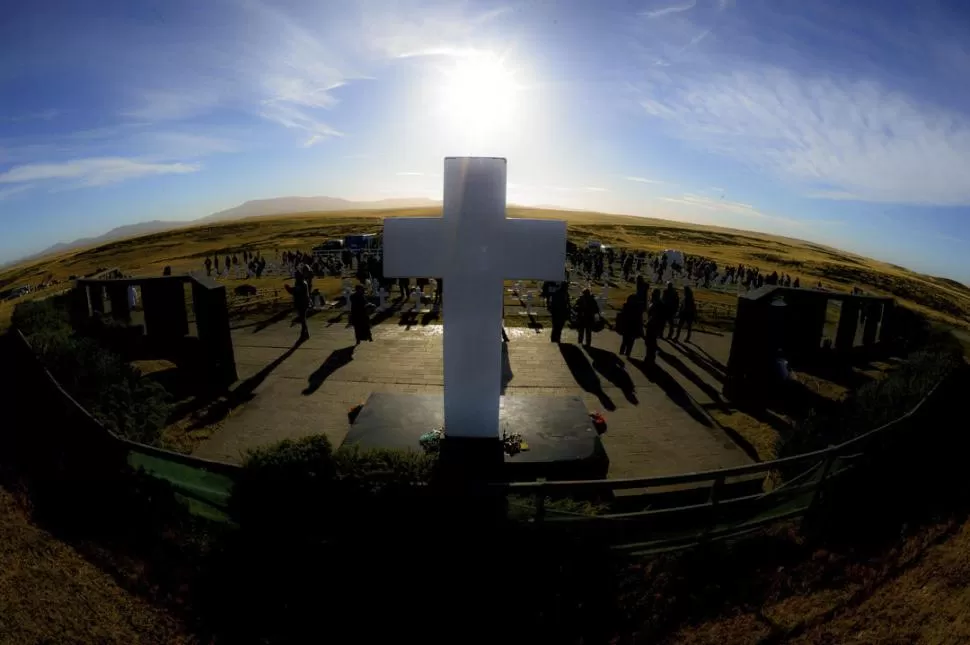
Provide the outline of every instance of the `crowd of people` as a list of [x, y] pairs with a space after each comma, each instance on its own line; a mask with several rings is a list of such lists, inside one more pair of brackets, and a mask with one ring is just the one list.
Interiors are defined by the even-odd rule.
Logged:
[[[682, 333], [686, 330], [685, 342], [690, 342], [693, 326], [697, 318], [697, 308], [692, 287], [683, 286], [683, 299], [672, 282], [668, 282], [665, 289], [655, 288], [647, 301], [648, 286], [645, 280], [639, 280], [637, 292], [629, 295], [616, 318], [614, 329], [621, 337], [620, 354], [631, 357], [637, 339], [644, 338], [646, 345], [645, 360], [650, 363], [655, 361], [659, 339], [664, 335], [666, 329], [668, 339], [679, 341]], [[592, 341], [592, 334], [601, 327], [602, 314], [599, 304], [589, 288], [585, 288], [575, 302], [571, 304], [568, 289], [569, 283], [564, 281], [549, 290], [546, 301], [552, 321], [551, 342], [562, 343], [562, 330], [571, 319], [577, 334], [577, 343], [590, 346]]]
[[[246, 277], [261, 277], [266, 268], [266, 261], [258, 251], [254, 252], [244, 250], [241, 254], [235, 253], [225, 255], [224, 260], [224, 271], [227, 275], [233, 267], [239, 268], [241, 266], [246, 268]], [[205, 257], [203, 264], [206, 270], [206, 274], [211, 277], [213, 270], [218, 274], [224, 273], [220, 266], [220, 257], [215, 253], [212, 258]], [[240, 261], [240, 254], [242, 258]]]
[[[800, 279], [778, 271], [767, 274], [758, 267], [742, 264], [722, 268], [711, 259], [677, 253], [671, 259], [668, 254], [622, 249], [618, 251], [608, 248], [573, 248], [568, 253], [563, 282], [543, 282], [541, 294], [552, 319], [551, 342], [562, 343], [562, 330], [571, 322], [580, 344], [591, 345], [593, 334], [604, 327], [600, 304], [587, 287], [573, 303], [569, 294], [571, 273], [575, 272], [577, 281], [601, 280], [605, 285], [609, 277], [635, 283], [635, 292], [629, 296], [617, 316], [614, 329], [622, 338], [620, 353], [630, 357], [638, 338], [643, 338], [646, 346], [645, 359], [651, 363], [656, 359], [658, 340], [665, 336], [677, 342], [683, 336], [689, 343], [698, 314], [693, 288], [729, 284], [750, 289], [771, 285], [800, 288]], [[307, 336], [306, 315], [312, 305], [312, 281], [314, 276], [345, 276], [352, 273], [359, 282], [350, 296], [350, 319], [358, 342], [371, 340], [366, 284], [390, 296], [395, 281], [398, 288], [398, 299], [403, 300], [412, 296], [412, 280], [408, 278], [390, 279], [383, 276], [383, 262], [380, 254], [345, 250], [315, 256], [299, 251], [285, 251], [277, 256], [294, 276], [294, 300], [301, 322], [301, 336]], [[441, 304], [443, 280], [439, 278], [434, 281], [434, 304]], [[431, 278], [416, 278], [413, 287], [426, 294]], [[675, 278], [687, 283], [679, 291], [674, 282]], [[650, 289], [651, 284], [662, 285], [666, 287]]]

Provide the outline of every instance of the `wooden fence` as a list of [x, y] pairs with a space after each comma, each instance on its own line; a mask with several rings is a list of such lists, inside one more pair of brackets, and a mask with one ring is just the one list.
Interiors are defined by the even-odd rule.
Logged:
[[[808, 515], [832, 488], [833, 483], [848, 472], [878, 442], [890, 440], [914, 423], [914, 419], [947, 379], [943, 380], [909, 412], [889, 423], [836, 446], [796, 456], [733, 468], [657, 477], [587, 481], [547, 481], [488, 484], [508, 496], [510, 517], [550, 529], [580, 536], [594, 536], [619, 552], [634, 555], [686, 548], [702, 542], [735, 538], [776, 522]], [[92, 442], [103, 442], [126, 451], [128, 464], [168, 483], [194, 514], [221, 521], [228, 521], [228, 500], [241, 468], [237, 465], [201, 459], [136, 443], [112, 434], [67, 392], [42, 365], [20, 332], [7, 334], [13, 345], [7, 354], [26, 388], [72, 410], [73, 417], [83, 422], [69, 430]], [[566, 498], [623, 499], [615, 494], [638, 490], [641, 511], [589, 514], [560, 510], [550, 500]], [[660, 507], [650, 492], [673, 489], [704, 492], [705, 501]], [[771, 474], [798, 472], [770, 490], [759, 488]], [[755, 480], [759, 493], [735, 484]]]

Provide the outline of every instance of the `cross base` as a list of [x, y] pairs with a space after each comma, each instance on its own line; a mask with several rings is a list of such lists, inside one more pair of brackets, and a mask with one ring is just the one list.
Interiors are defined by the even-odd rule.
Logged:
[[[500, 426], [508, 434], [519, 433], [529, 448], [515, 454], [508, 454], [499, 438], [472, 438], [446, 435], [441, 444], [442, 474], [446, 477], [467, 482], [484, 481], [580, 480], [606, 478], [609, 461], [599, 435], [593, 427], [586, 408], [578, 396], [510, 396], [500, 397]], [[386, 448], [422, 450], [419, 440], [421, 435], [443, 425], [443, 395], [403, 394], [376, 392], [370, 395], [351, 427], [342, 445], [358, 445], [362, 448]]]

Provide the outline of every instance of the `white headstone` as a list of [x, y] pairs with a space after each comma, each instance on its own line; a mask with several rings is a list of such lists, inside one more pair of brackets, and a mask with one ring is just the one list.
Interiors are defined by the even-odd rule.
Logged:
[[412, 311], [419, 312], [422, 306], [423, 290], [418, 287], [414, 287], [412, 294], [414, 302], [413, 306]]
[[382, 287], [378, 290], [379, 301], [379, 305], [377, 309], [378, 312], [382, 312], [386, 310], [387, 306], [386, 303], [386, 299], [388, 292]]
[[441, 276], [450, 288], [445, 300], [444, 351], [444, 398], [445, 432], [448, 436], [498, 438], [502, 358], [501, 347], [503, 303], [503, 280], [529, 278], [552, 280], [562, 279], [566, 242], [566, 222], [549, 220], [505, 219], [507, 163], [503, 158], [445, 158], [443, 214], [441, 218], [387, 218], [384, 223], [385, 276], [394, 277]]
[[345, 279], [343, 282], [343, 286], [342, 290], [344, 298], [344, 303], [343, 312], [350, 312], [350, 297], [352, 293], [351, 285], [349, 280]]

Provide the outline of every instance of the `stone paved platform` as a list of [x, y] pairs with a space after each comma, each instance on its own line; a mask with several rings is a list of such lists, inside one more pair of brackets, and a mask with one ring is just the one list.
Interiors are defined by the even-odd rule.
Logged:
[[[659, 369], [652, 371], [643, 367], [644, 343], [638, 340], [632, 361], [618, 357], [619, 336], [609, 330], [594, 335], [592, 348], [577, 347], [575, 333], [567, 328], [562, 346], [550, 343], [548, 331], [507, 327], [508, 342], [503, 345], [505, 394], [580, 394], [590, 411], [603, 411], [609, 427], [603, 439], [611, 461], [610, 477], [641, 477], [743, 465], [752, 461], [705, 412], [704, 405], [711, 403], [721, 386], [716, 377], [727, 359], [731, 337], [696, 333], [690, 345], [662, 341]], [[352, 330], [330, 313], [319, 313], [310, 320], [311, 339], [295, 347], [300, 328], [287, 319], [250, 324], [232, 331], [240, 382], [235, 386], [247, 395], [209, 440], [194, 453], [201, 457], [239, 462], [246, 449], [284, 439], [323, 432], [338, 446], [348, 431], [347, 411], [373, 392], [442, 392], [443, 386], [441, 325], [399, 326], [394, 319], [374, 327], [374, 341], [355, 348]]]

